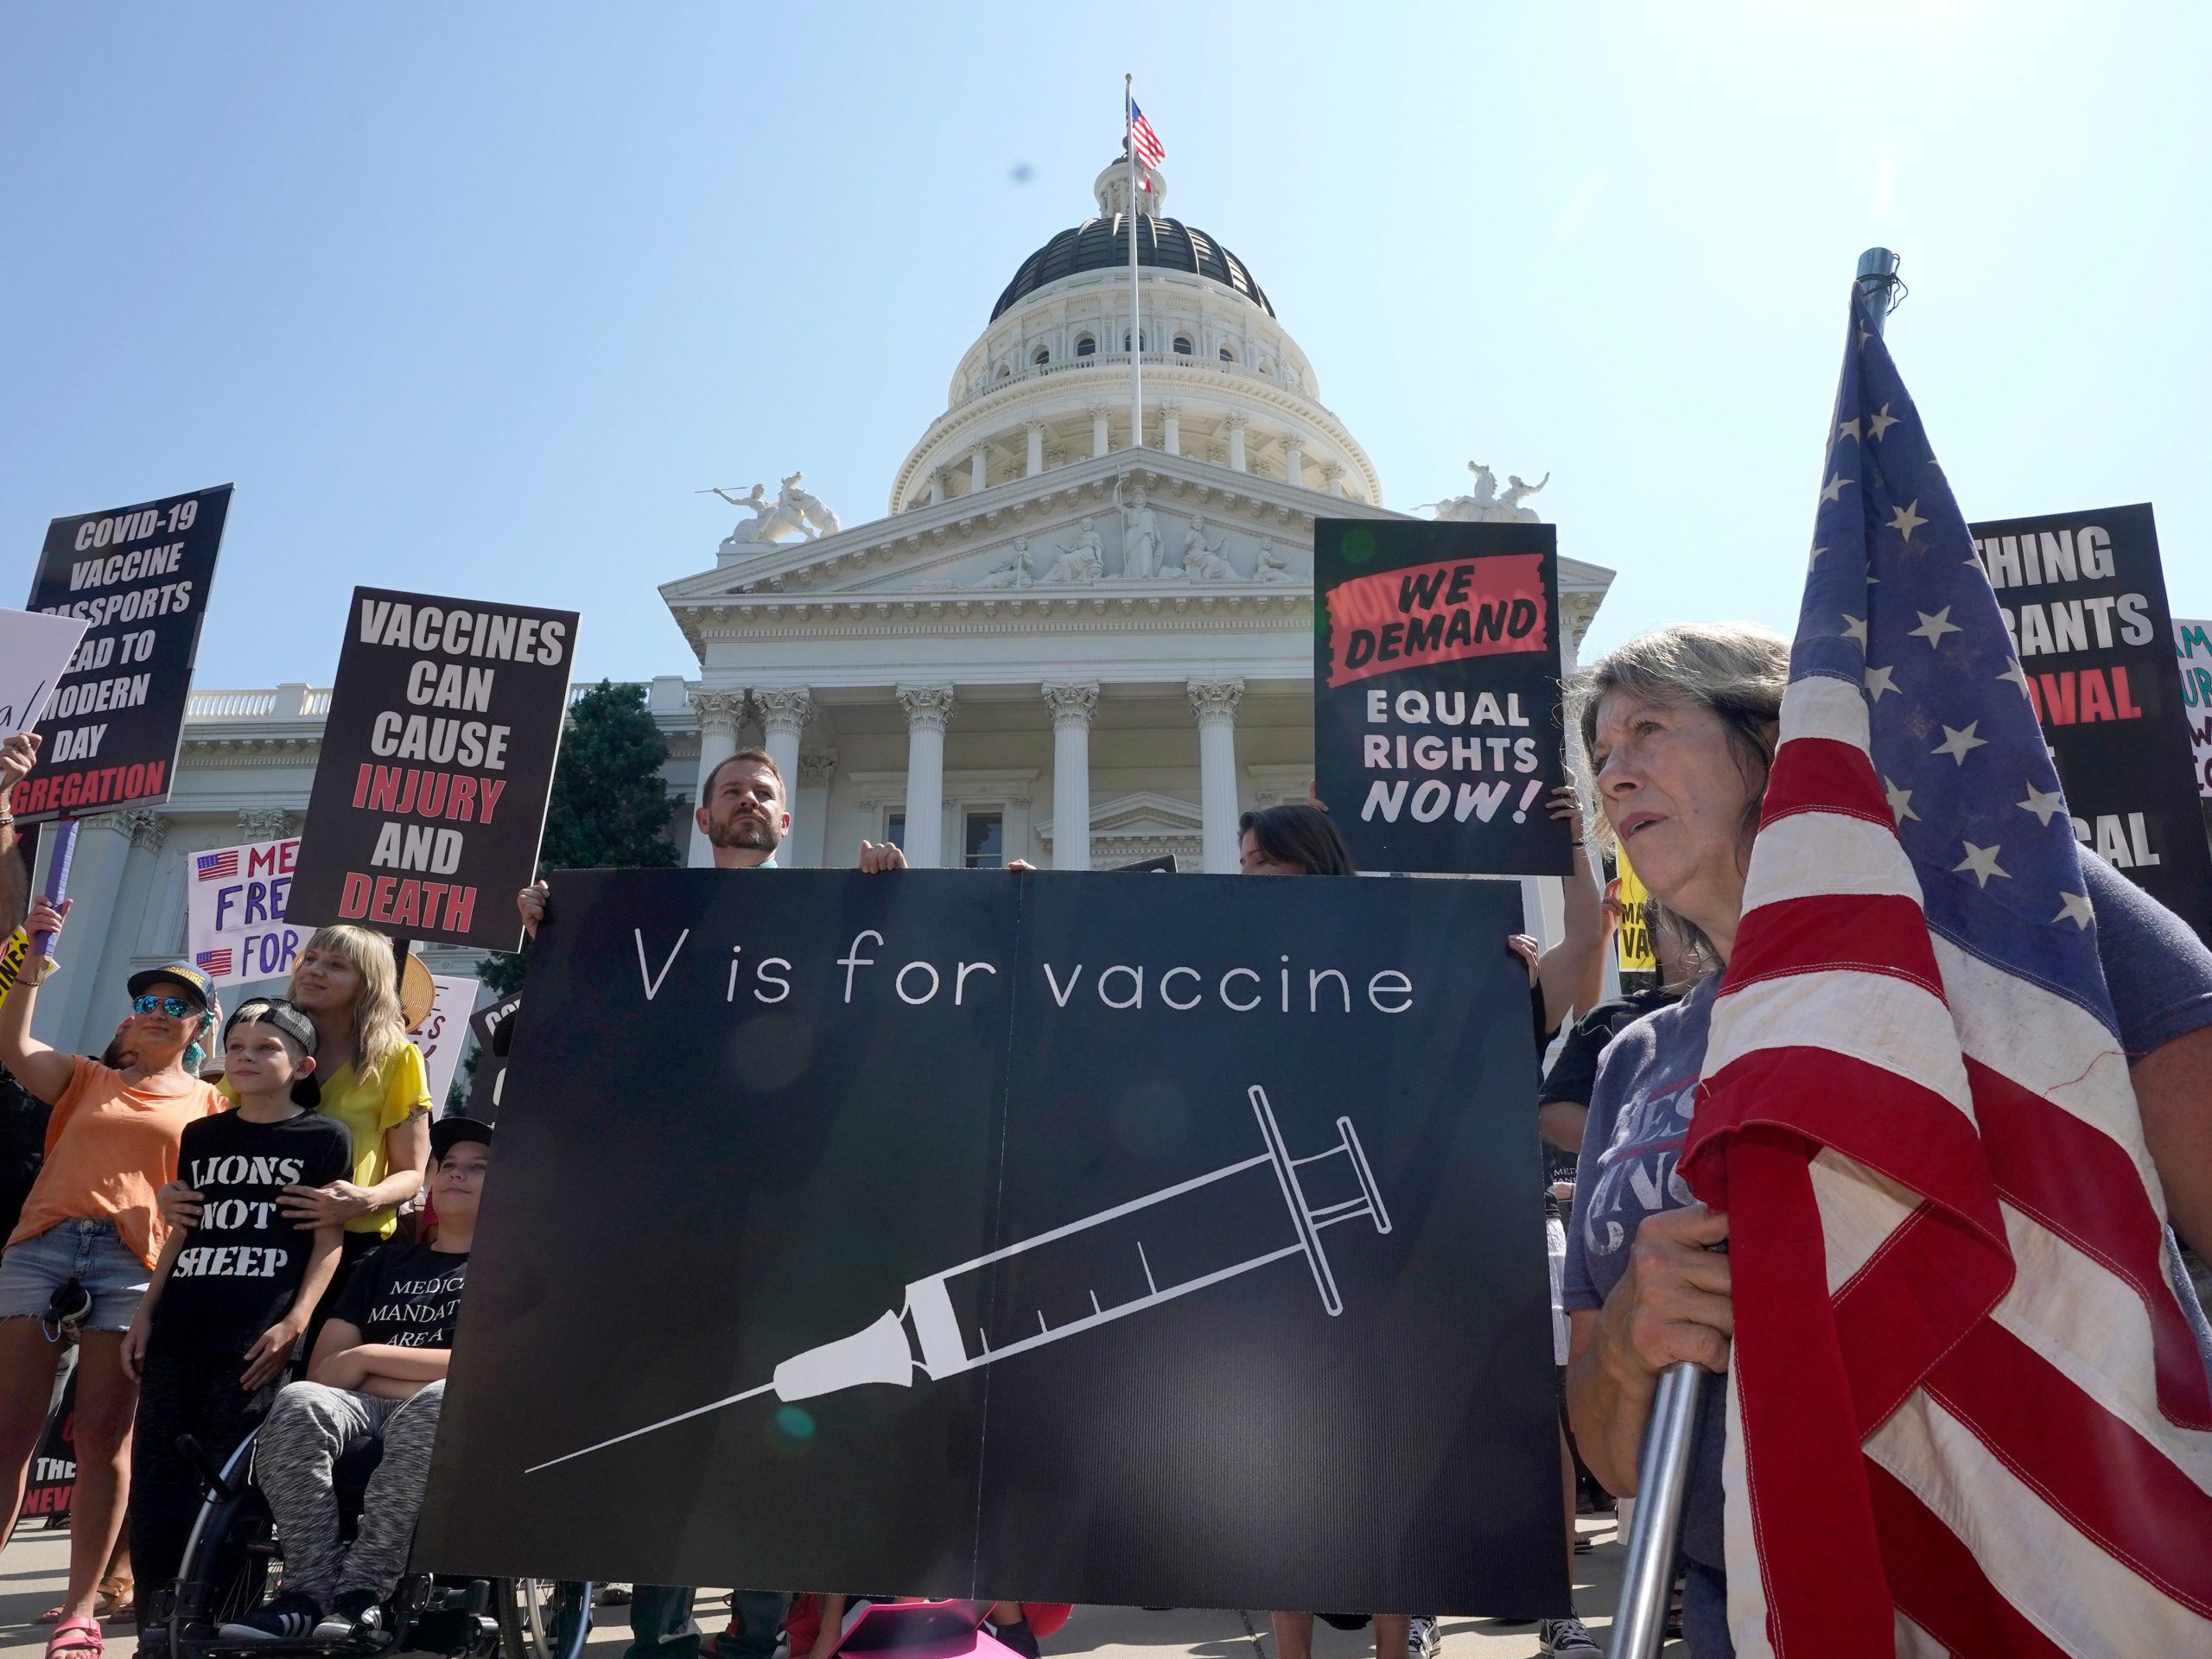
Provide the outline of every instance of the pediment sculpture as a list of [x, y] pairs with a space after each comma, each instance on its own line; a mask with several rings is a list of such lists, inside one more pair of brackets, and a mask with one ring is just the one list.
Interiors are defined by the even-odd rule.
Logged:
[[1541, 491], [1548, 483], [1548, 472], [1534, 485], [1526, 483], [1517, 475], [1509, 474], [1509, 487], [1500, 493], [1493, 470], [1484, 464], [1470, 461], [1467, 466], [1477, 480], [1473, 493], [1420, 505], [1414, 511], [1425, 507], [1435, 509], [1435, 522], [1540, 523], [1537, 512], [1521, 505], [1526, 498]]

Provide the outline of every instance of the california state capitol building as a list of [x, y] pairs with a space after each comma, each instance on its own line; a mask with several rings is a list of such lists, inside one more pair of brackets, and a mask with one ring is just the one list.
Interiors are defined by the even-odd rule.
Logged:
[[[849, 865], [861, 839], [899, 841], [915, 867], [995, 867], [1019, 856], [1047, 869], [1104, 869], [1173, 854], [1183, 870], [1236, 871], [1240, 812], [1305, 797], [1313, 772], [1313, 538], [1316, 517], [1394, 518], [1376, 461], [1323, 401], [1319, 378], [1248, 266], [1206, 232], [1166, 215], [1164, 174], [1145, 168], [1132, 216], [1129, 165], [1118, 158], [1097, 176], [1093, 214], [1050, 237], [1015, 270], [951, 374], [946, 405], [892, 473], [881, 516], [850, 524], [792, 477], [739, 500], [738, 525], [716, 550], [661, 549], [662, 594], [694, 656], [646, 684], [646, 705], [667, 742], [671, 831], [695, 866], [712, 861], [690, 817], [704, 776], [740, 747], [765, 746], [789, 780], [792, 826], [778, 861], [798, 868]], [[181, 958], [187, 949], [186, 870], [195, 852], [301, 831], [330, 691], [299, 684], [194, 690], [168, 801], [86, 821], [69, 884], [77, 917], [38, 1013], [41, 1037], [96, 1053], [108, 1039], [112, 988], [134, 969]], [[1558, 579], [1568, 665], [1611, 581], [1611, 570], [1562, 556]], [[1501, 494], [1487, 467], [1439, 517], [1532, 519], [1520, 480]], [[1133, 216], [1139, 272], [1142, 431], [1132, 431], [1129, 242]], [[1560, 933], [1560, 882], [1522, 882], [1529, 928], [1551, 943]], [[423, 953], [434, 973], [468, 972], [475, 954], [432, 946]], [[1427, 480], [1428, 495], [1450, 497], [1459, 480]]]

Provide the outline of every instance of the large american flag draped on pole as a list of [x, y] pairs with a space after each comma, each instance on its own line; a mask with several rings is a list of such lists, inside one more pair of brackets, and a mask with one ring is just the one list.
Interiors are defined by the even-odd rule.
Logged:
[[1164, 147], [1147, 118], [1132, 98], [1129, 104], [1130, 134], [1133, 151], [1137, 161], [1147, 168], [1158, 168], [1165, 161]]
[[1730, 1626], [1740, 1655], [1864, 1658], [1867, 1655], [2212, 1654], [2212, 1389], [2168, 1269], [2162, 1196], [2145, 1147], [2069, 816], [1992, 590], [1885, 344], [1855, 298], [1779, 740], [1683, 1167], [1700, 1198], [1728, 1211], [1735, 1328], [1724, 1464]]

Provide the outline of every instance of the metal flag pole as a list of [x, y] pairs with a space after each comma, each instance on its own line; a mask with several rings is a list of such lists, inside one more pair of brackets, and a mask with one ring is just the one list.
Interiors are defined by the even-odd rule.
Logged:
[[[1672, 1587], [1675, 1550], [1700, 1404], [1710, 1376], [1694, 1363], [1684, 1361], [1673, 1365], [1660, 1379], [1638, 1461], [1638, 1488], [1633, 1505], [1621, 1594], [1610, 1650], [1614, 1659], [1655, 1659], [1663, 1641]], [[1875, 246], [1861, 253], [1853, 280], [1866, 302], [1872, 328], [1878, 335], [1907, 290], [1897, 273], [1900, 257], [1890, 250]]]
[[1128, 162], [1128, 214], [1129, 263], [1131, 282], [1130, 341], [1131, 390], [1131, 448], [1142, 446], [1141, 336], [1139, 306], [1138, 208], [1139, 181], [1138, 163], [1134, 140], [1133, 75], [1125, 74], [1125, 149]]

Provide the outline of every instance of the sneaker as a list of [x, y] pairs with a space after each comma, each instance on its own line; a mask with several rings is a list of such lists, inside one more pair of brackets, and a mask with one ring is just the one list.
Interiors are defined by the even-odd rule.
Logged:
[[1433, 1617], [1414, 1616], [1409, 1622], [1408, 1659], [1438, 1659], [1441, 1652], [1442, 1641], [1438, 1620]]
[[372, 1642], [380, 1640], [385, 1630], [380, 1599], [372, 1590], [359, 1589], [340, 1592], [331, 1610], [314, 1628], [313, 1638], [319, 1642]]
[[223, 1642], [251, 1643], [305, 1641], [313, 1636], [323, 1611], [314, 1599], [301, 1593], [287, 1592], [242, 1619], [221, 1624], [218, 1634]]
[[1540, 1653], [1544, 1656], [1602, 1656], [1603, 1650], [1597, 1645], [1579, 1618], [1542, 1621], [1539, 1627]]

